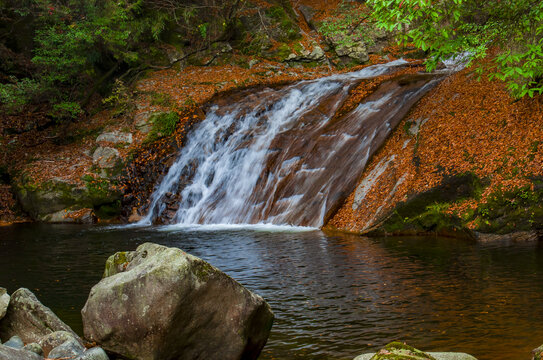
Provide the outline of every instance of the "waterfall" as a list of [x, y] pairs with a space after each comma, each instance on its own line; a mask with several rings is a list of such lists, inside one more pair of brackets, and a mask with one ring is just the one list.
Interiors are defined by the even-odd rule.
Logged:
[[267, 223], [319, 227], [334, 208], [352, 191], [368, 160], [414, 103], [439, 80], [434, 77], [423, 75], [402, 82], [384, 83], [353, 110], [337, 120], [334, 116], [348, 97], [350, 89], [362, 80], [391, 72], [406, 63], [402, 59], [383, 65], [370, 66], [360, 71], [301, 82], [278, 89], [267, 88], [254, 93], [249, 93], [240, 101], [223, 105], [212, 105], [203, 121], [195, 126], [178, 156], [151, 196], [147, 215], [139, 223], [149, 224], [161, 217], [174, 224], [246, 224]]

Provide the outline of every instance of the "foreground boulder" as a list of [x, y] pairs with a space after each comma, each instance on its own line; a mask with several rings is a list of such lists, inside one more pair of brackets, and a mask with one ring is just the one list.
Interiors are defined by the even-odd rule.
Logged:
[[364, 354], [356, 357], [354, 360], [478, 360], [471, 355], [463, 353], [443, 352], [424, 352], [405, 344], [397, 342], [390, 343], [374, 354]]
[[73, 330], [63, 322], [47, 307], [42, 304], [31, 291], [25, 288], [21, 288], [14, 292], [11, 297], [5, 317], [0, 322], [0, 338], [5, 340], [18, 335], [24, 343], [37, 343], [45, 336], [56, 331], [65, 331], [71, 333], [75, 339], [81, 342], [81, 340]]
[[82, 313], [85, 337], [90, 341], [98, 343], [105, 349], [128, 358], [165, 360], [170, 359], [256, 359], [267, 340], [273, 321], [273, 314], [269, 306], [261, 297], [250, 292], [234, 280], [202, 260], [175, 248], [146, 243], [138, 247], [136, 251], [117, 253], [108, 259], [103, 279], [93, 287]]

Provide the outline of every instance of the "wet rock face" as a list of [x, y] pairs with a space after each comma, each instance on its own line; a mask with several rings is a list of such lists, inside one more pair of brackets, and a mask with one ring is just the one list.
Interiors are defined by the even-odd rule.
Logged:
[[79, 341], [81, 341], [72, 329], [58, 318], [50, 309], [42, 304], [30, 290], [22, 288], [13, 293], [5, 316], [0, 322], [0, 339], [7, 339], [17, 335], [26, 343], [38, 342], [43, 337], [53, 332], [62, 330], [71, 333]]
[[148, 243], [140, 246], [133, 252], [117, 253], [108, 259], [103, 280], [93, 287], [82, 313], [85, 337], [90, 341], [95, 341], [107, 350], [129, 358], [148, 359], [256, 359], [267, 340], [274, 317], [268, 304], [259, 296], [252, 293], [232, 279], [207, 263], [178, 249]]

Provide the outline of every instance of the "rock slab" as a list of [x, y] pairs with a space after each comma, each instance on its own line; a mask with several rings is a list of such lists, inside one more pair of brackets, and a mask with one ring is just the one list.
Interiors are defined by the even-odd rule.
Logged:
[[42, 304], [31, 291], [25, 288], [20, 288], [12, 294], [8, 308], [5, 317], [0, 322], [0, 338], [7, 339], [17, 335], [26, 343], [37, 343], [43, 337], [55, 331], [65, 331], [70, 333], [81, 342], [76, 333], [67, 325], [63, 322], [47, 307]]
[[108, 259], [103, 279], [93, 287], [82, 313], [85, 337], [107, 350], [125, 357], [143, 360], [186, 359], [243, 359], [249, 360], [257, 358], [266, 342], [273, 322], [273, 314], [268, 304], [259, 296], [250, 292], [230, 277], [200, 259], [175, 248], [170, 248], [146, 242], [135, 251], [117, 253]]

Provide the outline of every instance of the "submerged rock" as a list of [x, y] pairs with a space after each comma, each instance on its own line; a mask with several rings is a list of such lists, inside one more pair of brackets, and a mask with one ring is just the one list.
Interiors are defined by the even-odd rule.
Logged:
[[84, 331], [86, 338], [99, 344], [105, 349], [129, 358], [148, 359], [172, 359], [176, 358], [197, 359], [256, 359], [267, 340], [273, 321], [273, 314], [268, 304], [259, 296], [250, 292], [234, 280], [202, 260], [175, 248], [148, 243], [139, 246], [135, 252], [117, 253], [108, 259], [103, 279], [93, 287], [82, 313]]
[[0, 338], [5, 339], [17, 335], [26, 343], [38, 342], [44, 336], [56, 331], [62, 330], [71, 333], [80, 343], [81, 341], [72, 329], [58, 318], [50, 309], [42, 304], [31, 291], [25, 288], [20, 288], [12, 294], [6, 315], [0, 322]]
[[7, 290], [4, 288], [0, 288], [0, 321], [5, 315], [10, 301], [10, 297], [7, 293]]

